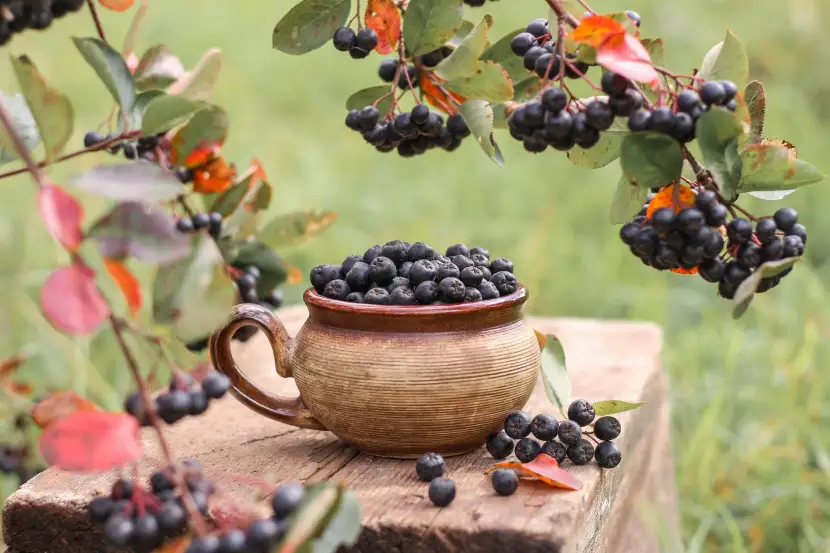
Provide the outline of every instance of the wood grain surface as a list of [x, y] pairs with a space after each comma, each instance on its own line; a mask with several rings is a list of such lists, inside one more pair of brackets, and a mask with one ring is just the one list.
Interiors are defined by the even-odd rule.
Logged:
[[[642, 409], [620, 415], [624, 431], [617, 441], [623, 452], [623, 464], [611, 471], [602, 471], [594, 465], [579, 467], [564, 465], [586, 483], [581, 492], [557, 491], [537, 483], [523, 482], [512, 497], [496, 497], [482, 471], [494, 462], [483, 449], [447, 459], [448, 476], [457, 481], [457, 500], [442, 510], [429, 504], [426, 485], [415, 477], [413, 461], [385, 459], [359, 453], [329, 433], [290, 427], [262, 417], [229, 397], [212, 404], [205, 416], [184, 420], [168, 430], [176, 454], [199, 459], [220, 488], [219, 509], [224, 499], [237, 498], [252, 504], [256, 491], [234, 480], [234, 475], [256, 476], [277, 483], [297, 479], [312, 482], [330, 478], [343, 479], [356, 493], [363, 507], [364, 529], [357, 543], [348, 553], [631, 553], [657, 553], [659, 549], [643, 513], [660, 514], [659, 523], [670, 529], [676, 528], [676, 509], [668, 426], [666, 383], [660, 365], [661, 329], [651, 324], [529, 318], [532, 327], [559, 336], [568, 355], [575, 396], [590, 400], [619, 399], [648, 402]], [[3, 511], [4, 537], [12, 553], [89, 553], [118, 551], [103, 544], [99, 531], [86, 522], [85, 504], [96, 494], [107, 491], [115, 475], [77, 475], [50, 470], [34, 478], [9, 499]], [[275, 377], [273, 357], [261, 333], [247, 344], [235, 344], [236, 360], [256, 382], [270, 392], [290, 395], [296, 390], [292, 381]], [[290, 308], [279, 313], [290, 333], [295, 334], [307, 316], [304, 308]], [[150, 433], [144, 435], [148, 456], [139, 469], [146, 476], [161, 462]], [[526, 408], [532, 412], [553, 411], [539, 382]]]

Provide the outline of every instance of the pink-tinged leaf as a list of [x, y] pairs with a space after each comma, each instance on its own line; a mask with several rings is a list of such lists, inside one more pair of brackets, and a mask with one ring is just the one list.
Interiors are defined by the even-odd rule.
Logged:
[[532, 461], [528, 463], [521, 463], [517, 461], [509, 461], [499, 463], [487, 469], [484, 473], [488, 473], [499, 468], [519, 469], [520, 474], [531, 478], [539, 480], [553, 487], [565, 489], [573, 491], [578, 491], [583, 487], [583, 483], [569, 472], [560, 468], [555, 458], [543, 453], [539, 455]]
[[83, 236], [81, 225], [83, 218], [83, 209], [79, 202], [70, 194], [58, 186], [49, 185], [43, 188], [38, 192], [38, 205], [41, 217], [48, 231], [63, 247], [72, 252], [76, 251], [82, 240]]
[[659, 76], [653, 65], [651, 58], [647, 50], [637, 38], [627, 33], [619, 33], [607, 37], [599, 47], [597, 51], [597, 63], [605, 68], [631, 80], [650, 84], [658, 81]]
[[79, 263], [56, 269], [41, 289], [41, 308], [45, 316], [57, 330], [77, 335], [93, 333], [110, 314], [109, 305], [99, 291], [93, 270]]
[[46, 428], [54, 422], [60, 420], [77, 411], [100, 411], [101, 409], [91, 401], [70, 390], [66, 390], [49, 394], [35, 405], [31, 412], [32, 417], [37, 425], [41, 428]]
[[86, 410], [78, 410], [51, 423], [40, 437], [40, 451], [47, 463], [63, 470], [75, 472], [100, 472], [118, 468], [138, 460], [142, 455], [142, 446], [139, 436], [139, 424], [136, 418], [128, 414]]

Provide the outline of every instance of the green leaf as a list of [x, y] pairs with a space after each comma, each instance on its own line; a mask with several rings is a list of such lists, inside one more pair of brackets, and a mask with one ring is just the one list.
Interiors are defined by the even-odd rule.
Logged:
[[787, 147], [779, 144], [765, 142], [765, 143], [748, 146], [741, 155], [743, 170], [738, 188], [738, 192], [791, 190], [820, 181], [825, 177], [815, 166], [804, 161], [795, 158]]
[[257, 291], [260, 296], [265, 296], [286, 280], [288, 275], [284, 263], [274, 250], [267, 245], [257, 241], [236, 241], [234, 249], [235, 253], [232, 264], [239, 267], [256, 266], [260, 272], [260, 276], [257, 281]]
[[581, 44], [578, 49], [576, 57], [577, 61], [581, 61], [590, 65], [595, 65], [597, 57], [597, 52], [596, 48], [585, 44]]
[[68, 98], [56, 90], [50, 87], [32, 61], [26, 56], [12, 57], [11, 62], [14, 69], [24, 97], [34, 119], [37, 124], [38, 131], [45, 148], [45, 160], [49, 164], [59, 155], [71, 138], [73, 130], [74, 118], [74, 111]]
[[165, 45], [155, 45], [147, 50], [141, 57], [134, 73], [135, 87], [141, 91], [167, 88], [184, 75], [185, 70], [180, 60]]
[[146, 262], [157, 264], [170, 263], [182, 258], [188, 254], [191, 245], [189, 236], [175, 229], [176, 220], [168, 211], [137, 202], [126, 202], [118, 204], [108, 213], [99, 219], [87, 233], [87, 237], [96, 241], [102, 257], [119, 260], [131, 256]]
[[618, 400], [606, 400], [593, 403], [595, 414], [597, 418], [604, 416], [620, 413], [636, 409], [645, 404], [644, 402], [629, 402]]
[[156, 275], [153, 291], [153, 315], [156, 323], [172, 325], [174, 333], [185, 342], [204, 339], [224, 325], [231, 310], [237, 301], [237, 292], [225, 270], [223, 257], [215, 243], [206, 233], [195, 233], [192, 238], [192, 248], [188, 256], [173, 263], [161, 266]]
[[730, 201], [735, 198], [735, 191], [741, 176], [741, 169], [737, 154], [737, 140], [744, 132], [743, 126], [734, 113], [721, 109], [711, 109], [703, 114], [697, 121], [696, 126], [697, 141], [704, 159], [704, 164], [713, 174], [725, 198]]
[[517, 102], [524, 102], [536, 96], [542, 89], [543, 81], [539, 78], [534, 76], [521, 81], [517, 84], [514, 85], [514, 95], [513, 100]]
[[388, 96], [375, 105], [383, 117], [388, 112], [392, 105], [393, 96], [390, 93], [391, 91], [389, 86], [375, 86], [358, 91], [353, 94], [347, 99], [346, 106], [346, 110], [359, 110], [374, 103], [383, 96]]
[[480, 61], [493, 61], [499, 63], [507, 72], [511, 79], [515, 82], [526, 78], [528, 73], [524, 66], [523, 58], [515, 55], [511, 48], [512, 39], [517, 35], [524, 31], [524, 28], [520, 28], [509, 33], [487, 49], [480, 57]]
[[273, 48], [292, 55], [301, 55], [319, 48], [331, 40], [336, 29], [344, 25], [349, 15], [351, 7], [351, 0], [304, 0], [292, 8], [277, 24], [273, 30], [272, 41]]
[[337, 213], [330, 211], [310, 210], [279, 215], [269, 222], [261, 231], [259, 239], [271, 248], [280, 249], [298, 244], [313, 236], [319, 234], [335, 222], [338, 217]]
[[[584, 149], [578, 146], [568, 152], [567, 157], [574, 165], [594, 169], [604, 167], [619, 157], [623, 137], [630, 132], [627, 125], [627, 118], [616, 117], [609, 129], [601, 133], [599, 142], [589, 149]], [[602, 96], [579, 99], [586, 104], [595, 101], [607, 101], [607, 97]]]
[[217, 211], [225, 215], [224, 229], [228, 234], [232, 234], [250, 225], [256, 225], [259, 214], [269, 206], [272, 194], [272, 185], [255, 173], [248, 176], [218, 196], [211, 206], [211, 211]]
[[756, 144], [760, 143], [763, 137], [766, 109], [766, 101], [765, 90], [762, 83], [758, 81], [751, 81], [746, 87], [744, 94], [744, 99], [747, 105], [751, 122], [749, 144]]
[[213, 48], [206, 52], [194, 68], [186, 72], [168, 88], [167, 93], [171, 95], [178, 95], [191, 100], [206, 101], [210, 100], [218, 80], [222, 64], [222, 55], [219, 49]]
[[494, 123], [494, 116], [493, 107], [486, 100], [468, 100], [459, 106], [459, 111], [475, 139], [484, 152], [494, 161], [500, 166], [504, 167], [504, 159], [499, 147], [495, 140], [493, 135]]
[[683, 160], [681, 144], [667, 135], [650, 131], [625, 134], [620, 148], [621, 162], [623, 173], [630, 183], [649, 189], [668, 184], [678, 180], [682, 172]]
[[141, 134], [149, 136], [168, 131], [186, 122], [198, 112], [206, 107], [205, 103], [189, 100], [180, 96], [161, 95], [151, 100], [144, 111], [141, 126]]
[[[0, 91], [0, 104], [10, 114], [13, 128], [22, 139], [26, 148], [30, 152], [40, 144], [40, 137], [35, 119], [22, 94], [16, 94], [10, 97]], [[10, 162], [18, 158], [18, 154], [11, 139], [7, 134], [4, 127], [0, 126], [0, 165]]]
[[98, 76], [107, 88], [124, 113], [129, 113], [132, 109], [136, 99], [136, 90], [132, 75], [121, 55], [105, 42], [97, 38], [72, 38], [73, 42], [89, 65], [93, 68]]
[[621, 176], [616, 188], [609, 211], [609, 221], [613, 224], [622, 224], [632, 220], [641, 209], [645, 203], [649, 193], [649, 189], [630, 183], [625, 176]]
[[444, 87], [469, 99], [480, 99], [492, 102], [501, 102], [513, 99], [514, 91], [510, 77], [503, 67], [494, 61], [486, 61], [481, 63], [475, 73], [469, 76], [445, 82]]
[[142, 160], [118, 164], [100, 165], [70, 178], [67, 182], [70, 186], [75, 186], [85, 191], [101, 195], [117, 201], [134, 201], [151, 203], [172, 200], [185, 192], [184, 185], [174, 176], [157, 164]]
[[403, 23], [403, 34], [409, 55], [420, 55], [428, 53], [442, 46], [452, 39], [461, 26], [463, 17], [463, 0], [411, 0], [408, 4]]
[[[334, 481], [327, 481], [306, 488], [305, 498], [288, 520], [288, 530], [278, 549], [300, 553], [334, 553], [340, 546], [356, 540], [355, 534], [359, 534], [360, 528], [359, 520], [357, 531], [353, 527], [355, 519], [353, 509], [349, 512], [335, 525], [337, 517], [343, 505], [345, 486]], [[334, 525], [326, 538], [322, 540], [332, 523]]]
[[478, 70], [479, 65], [478, 60], [486, 47], [488, 39], [488, 30], [494, 21], [491, 15], [485, 15], [472, 31], [468, 34], [455, 50], [435, 67], [434, 72], [440, 77], [449, 81], [455, 79], [471, 76]]
[[[641, 42], [648, 52], [654, 65], [662, 67], [665, 67], [665, 52], [663, 40], [659, 38], [648, 38], [644, 39], [641, 39]], [[648, 86], [641, 87], [641, 91], [653, 102], [657, 101], [658, 96], [658, 92], [652, 89]]]
[[731, 80], [740, 90], [747, 85], [749, 74], [749, 61], [744, 45], [731, 31], [727, 30], [725, 39], [713, 47], [705, 56], [697, 76], [706, 80]]
[[565, 352], [560, 341], [555, 336], [546, 335], [546, 344], [541, 353], [541, 372], [546, 393], [550, 401], [558, 407], [563, 417], [567, 418], [566, 412], [572, 391], [572, 387], [567, 368]]
[[[150, 102], [158, 97], [165, 95], [164, 91], [158, 90], [148, 90], [139, 94], [136, 99], [135, 103], [131, 112], [128, 116], [128, 124], [131, 129], [136, 129], [141, 128], [145, 112]], [[120, 109], [117, 120], [119, 133], [123, 132], [127, 129], [124, 125], [124, 117]]]
[[445, 44], [454, 48], [458, 46], [470, 32], [474, 29], [475, 25], [474, 23], [468, 20], [464, 19], [453, 37]]
[[199, 147], [224, 143], [228, 133], [229, 119], [226, 111], [217, 106], [207, 106], [206, 108], [196, 112], [190, 120], [177, 134], [172, 146], [175, 151], [177, 160], [185, 160], [189, 154]]
[[362, 521], [361, 506], [354, 494], [350, 490], [343, 488], [341, 497], [334, 512], [319, 537], [313, 543], [313, 553], [335, 553], [341, 547], [349, 547], [355, 544], [362, 528]]
[[763, 278], [773, 278], [793, 266], [803, 258], [793, 257], [764, 263], [757, 268], [750, 276], [741, 283], [737, 289], [733, 299], [733, 319], [738, 319], [746, 312]]

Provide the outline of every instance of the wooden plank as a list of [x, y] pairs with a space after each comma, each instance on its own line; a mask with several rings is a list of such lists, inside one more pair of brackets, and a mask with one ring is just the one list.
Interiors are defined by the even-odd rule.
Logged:
[[[197, 458], [220, 487], [221, 500], [252, 500], [255, 491], [233, 480], [233, 474], [260, 477], [276, 483], [296, 479], [311, 481], [333, 478], [343, 479], [358, 495], [364, 511], [364, 530], [353, 552], [374, 553], [421, 551], [436, 552], [614, 553], [626, 551], [657, 552], [656, 543], [639, 517], [643, 503], [666, 515], [670, 528], [676, 527], [671, 456], [669, 449], [666, 387], [660, 364], [662, 335], [659, 327], [650, 324], [530, 318], [535, 329], [559, 336], [568, 354], [575, 395], [593, 401], [614, 398], [649, 402], [639, 410], [620, 415], [624, 431], [618, 442], [625, 458], [618, 469], [603, 472], [594, 465], [570, 468], [586, 484], [582, 492], [561, 492], [533, 482], [523, 482], [515, 495], [506, 498], [495, 495], [482, 471], [494, 462], [484, 450], [447, 459], [448, 476], [456, 480], [458, 492], [455, 502], [444, 510], [433, 507], [426, 496], [427, 486], [416, 479], [413, 462], [370, 457], [342, 444], [330, 433], [295, 429], [258, 416], [229, 397], [213, 404], [204, 416], [184, 420], [167, 430], [175, 450], [180, 456]], [[30, 481], [8, 500], [3, 513], [5, 539], [12, 553], [79, 553], [115, 551], [103, 545], [99, 532], [86, 521], [84, 506], [91, 497], [108, 489], [114, 475], [76, 475], [50, 470]], [[294, 383], [276, 377], [266, 342], [261, 335], [236, 348], [238, 364], [256, 380], [274, 392], [294, 393]], [[160, 464], [158, 450], [149, 434], [144, 435], [149, 458], [139, 467], [145, 476]], [[280, 314], [293, 335], [305, 319], [305, 308], [290, 308]], [[540, 383], [526, 409], [553, 412]]]

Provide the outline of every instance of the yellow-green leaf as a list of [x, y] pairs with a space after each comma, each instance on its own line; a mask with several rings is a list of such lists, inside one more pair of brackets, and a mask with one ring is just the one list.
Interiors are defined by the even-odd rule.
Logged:
[[280, 215], [270, 221], [262, 230], [259, 236], [260, 240], [271, 248], [278, 249], [292, 246], [300, 243], [306, 239], [319, 234], [335, 222], [338, 217], [337, 213], [330, 211], [310, 210]]

